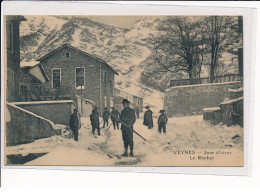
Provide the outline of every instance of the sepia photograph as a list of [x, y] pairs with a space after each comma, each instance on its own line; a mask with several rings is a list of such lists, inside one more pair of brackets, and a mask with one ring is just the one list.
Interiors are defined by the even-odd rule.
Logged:
[[108, 15], [4, 15], [5, 88], [4, 99], [4, 166], [107, 166], [126, 167], [130, 166], [153, 167], [204, 166], [213, 167], [226, 166], [243, 167], [244, 163], [243, 60], [243, 16], [239, 15]]

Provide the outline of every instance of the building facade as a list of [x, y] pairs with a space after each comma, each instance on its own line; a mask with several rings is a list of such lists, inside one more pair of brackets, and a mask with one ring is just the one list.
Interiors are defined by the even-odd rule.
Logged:
[[6, 53], [5, 58], [6, 66], [6, 101], [8, 102], [31, 101], [31, 86], [35, 84], [40, 84], [48, 81], [48, 77], [46, 75], [44, 71], [39, 64], [33, 67], [27, 68], [21, 68], [20, 59], [20, 49], [19, 26], [21, 22], [27, 20], [22, 16], [5, 16], [5, 37]]
[[84, 114], [84, 108], [83, 106], [89, 103], [95, 104], [98, 108], [101, 114], [105, 107], [110, 108], [114, 103], [114, 82], [115, 74], [118, 75], [116, 71], [104, 61], [98, 58], [80, 50], [70, 45], [65, 44], [42, 57], [38, 60], [43, 67], [46, 73], [50, 80], [49, 82], [43, 85], [48, 89], [54, 91], [61, 90], [65, 91], [69, 98], [75, 101], [78, 107], [80, 112], [84, 115], [88, 116], [89, 112]]
[[27, 98], [28, 88], [28, 84], [31, 80], [30, 78], [23, 74], [23, 73], [20, 68], [20, 47], [19, 28], [20, 22], [25, 21], [27, 20], [22, 16], [5, 16], [5, 41], [6, 51], [5, 55], [6, 69], [6, 98], [7, 102], [20, 101]]
[[131, 94], [127, 92], [121, 90], [117, 88], [115, 88], [114, 105], [116, 109], [121, 111], [123, 109], [122, 102], [123, 99], [128, 99], [130, 102], [130, 107], [133, 108], [138, 108], [140, 113], [141, 112], [143, 111], [143, 98], [139, 96]]

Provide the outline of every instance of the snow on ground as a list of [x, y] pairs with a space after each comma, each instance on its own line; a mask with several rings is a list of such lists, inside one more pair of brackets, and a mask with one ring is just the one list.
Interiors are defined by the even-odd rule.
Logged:
[[[170, 118], [167, 127], [167, 135], [159, 134], [156, 122], [158, 120], [154, 119], [154, 129], [149, 129], [142, 125], [142, 119], [138, 119], [134, 126], [135, 130], [148, 140], [145, 143], [141, 138], [134, 134], [134, 153], [138, 159], [137, 165], [145, 166], [158, 165], [175, 165], [176, 158], [173, 153], [174, 150], [193, 149], [233, 149], [241, 153], [243, 152], [243, 129], [239, 126], [234, 126], [228, 127], [224, 125], [212, 125], [202, 120], [202, 116], [190, 116], [192, 117]], [[23, 155], [30, 153], [44, 153], [48, 152], [48, 154], [27, 163], [26, 165], [117, 165], [118, 160], [115, 156], [123, 154], [123, 144], [121, 130], [114, 130], [112, 125], [109, 129], [101, 129], [101, 136], [94, 137], [91, 132], [91, 128], [89, 118], [82, 118], [82, 127], [79, 132], [79, 142], [76, 142], [72, 139], [68, 139], [58, 136], [37, 140], [33, 143], [16, 146], [8, 147], [5, 152], [9, 154], [20, 153]]]

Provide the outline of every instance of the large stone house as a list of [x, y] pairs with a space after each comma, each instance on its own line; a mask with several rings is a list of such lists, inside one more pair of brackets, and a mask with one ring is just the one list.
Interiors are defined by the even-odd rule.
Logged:
[[113, 106], [114, 102], [114, 80], [115, 74], [118, 75], [118, 73], [109, 65], [104, 61], [98, 58], [76, 48], [68, 44], [65, 44], [43, 56], [37, 60], [44, 68], [47, 75], [50, 79], [49, 83], [44, 84], [47, 89], [54, 90], [65, 90], [68, 97], [67, 99], [71, 99], [75, 101], [77, 105], [79, 110], [83, 116], [88, 116], [91, 112], [93, 105], [97, 106], [100, 113], [103, 112], [104, 108], [105, 107], [109, 108]]

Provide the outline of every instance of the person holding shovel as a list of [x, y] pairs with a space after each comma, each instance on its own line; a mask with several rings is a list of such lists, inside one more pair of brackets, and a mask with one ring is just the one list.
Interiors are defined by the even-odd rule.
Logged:
[[129, 107], [130, 101], [126, 100], [128, 99], [123, 99], [122, 103], [124, 108], [121, 112], [120, 118], [122, 135], [123, 140], [124, 144], [124, 154], [121, 155], [128, 158], [128, 147], [130, 147], [130, 152], [129, 156], [131, 157], [135, 156], [133, 154], [133, 148], [134, 144], [133, 139], [133, 126], [136, 120], [135, 111]]

